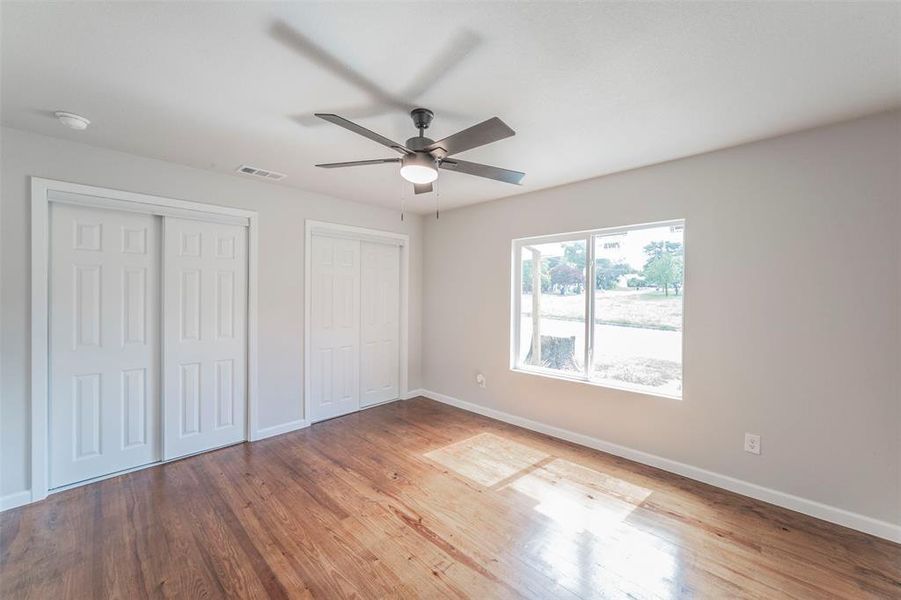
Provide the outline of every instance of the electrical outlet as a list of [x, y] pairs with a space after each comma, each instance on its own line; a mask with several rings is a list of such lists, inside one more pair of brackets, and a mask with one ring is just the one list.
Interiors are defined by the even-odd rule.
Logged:
[[485, 389], [487, 384], [486, 385], [486, 380], [485, 376], [481, 373], [477, 373], [476, 378], [476, 382], [479, 386], [480, 388]]
[[761, 454], [761, 439], [759, 434], [746, 433], [744, 441], [744, 449], [746, 452], [758, 455]]

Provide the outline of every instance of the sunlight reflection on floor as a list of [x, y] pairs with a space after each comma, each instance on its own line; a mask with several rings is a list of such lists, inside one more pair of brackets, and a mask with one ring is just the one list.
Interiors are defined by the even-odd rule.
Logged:
[[501, 494], [512, 491], [533, 499], [535, 511], [548, 519], [540, 530], [530, 529], [524, 545], [531, 558], [540, 561], [548, 574], [565, 587], [587, 597], [607, 597], [668, 598], [678, 596], [677, 570], [678, 546], [627, 521], [635, 509], [652, 494], [652, 490], [490, 433], [484, 433], [426, 453], [426, 457], [459, 474]]
[[535, 510], [552, 519], [565, 529], [577, 533], [585, 531], [598, 535], [607, 533], [621, 522], [643, 501], [651, 494], [650, 490], [563, 459], [556, 458], [538, 468], [512, 480], [506, 486], [533, 498], [539, 502]]
[[483, 433], [459, 442], [428, 452], [424, 456], [486, 487], [491, 487], [550, 457], [546, 454], [530, 447], [489, 433]]

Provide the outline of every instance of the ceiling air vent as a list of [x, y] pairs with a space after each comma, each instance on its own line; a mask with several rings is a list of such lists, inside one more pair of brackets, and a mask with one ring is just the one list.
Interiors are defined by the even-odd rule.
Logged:
[[286, 175], [281, 173], [266, 170], [246, 165], [241, 165], [237, 170], [238, 173], [244, 174], [275, 181], [280, 180], [286, 177]]

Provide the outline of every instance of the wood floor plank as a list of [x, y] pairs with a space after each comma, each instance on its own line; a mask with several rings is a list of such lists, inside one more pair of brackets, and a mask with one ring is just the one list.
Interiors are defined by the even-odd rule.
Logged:
[[[326, 485], [340, 498], [363, 507], [366, 512], [354, 515], [363, 522], [365, 516], [376, 519], [375, 525], [385, 531], [398, 532], [403, 536], [406, 544], [414, 546], [414, 556], [424, 557], [429, 568], [425, 572], [448, 586], [451, 594], [467, 597], [465, 592], [479, 579], [466, 572], [472, 565], [469, 559], [460, 557], [451, 544], [434, 543], [436, 539], [425, 534], [426, 529], [422, 524], [421, 517], [400, 498], [392, 494], [384, 477], [362, 478], [331, 452], [322, 452], [322, 448], [317, 448], [321, 452], [297, 456], [298, 461], [307, 462], [331, 473]], [[311, 438], [308, 443], [313, 445], [319, 442]], [[504, 587], [496, 581], [492, 581], [495, 587]], [[502, 593], [496, 589], [495, 595], [499, 597]], [[334, 438], [336, 443], [341, 443], [341, 438]], [[294, 447], [287, 450], [292, 453]]]
[[901, 598], [901, 546], [639, 464], [420, 398], [381, 406], [264, 441], [227, 448], [52, 495], [46, 501], [0, 514], [0, 598], [583, 598]]
[[[896, 545], [792, 512], [645, 466], [500, 423], [498, 427], [517, 439], [521, 437], [538, 443], [538, 447], [556, 448], [557, 453], [589, 465], [596, 464], [614, 474], [632, 478], [638, 483], [655, 487], [654, 496], [641, 506], [656, 511], [659, 526], [674, 518], [686, 522], [674, 532], [685, 542], [685, 531], [708, 529], [709, 535], [701, 539], [712, 540], [731, 538], [728, 550], [746, 546], [751, 551], [762, 548], [771, 553], [778, 553], [788, 548], [797, 560], [811, 564], [827, 561], [832, 563], [830, 569], [844, 572], [851, 576], [860, 570], [860, 560], [872, 567], [876, 564], [882, 573], [892, 573], [894, 577], [882, 580], [889, 585], [882, 593], [892, 593], [898, 584], [899, 564]], [[816, 581], [821, 582], [814, 569], [805, 569], [801, 572]], [[810, 561], [811, 552], [820, 555], [817, 561]], [[666, 486], [654, 485], [662, 479], [671, 485]], [[836, 531], [844, 531], [849, 535], [835, 536]], [[637, 511], [631, 518], [636, 518], [644, 511]], [[773, 564], [784, 563], [784, 557]], [[881, 579], [872, 577], [870, 583]], [[484, 418], [472, 415], [478, 421]]]
[[[570, 597], [562, 588], [539, 572], [521, 568], [518, 556], [506, 553], [496, 544], [507, 536], [497, 528], [505, 524], [503, 520], [486, 520], [481, 515], [491, 514], [477, 505], [486, 499], [475, 495], [465, 507], [458, 506], [459, 492], [451, 487], [454, 482], [448, 478], [423, 483], [418, 480], [427, 478], [412, 476], [413, 470], [423, 474], [423, 464], [412, 463], [405, 465], [403, 461], [409, 457], [409, 453], [394, 453], [389, 456], [378, 451], [379, 446], [367, 443], [359, 434], [358, 429], [336, 421], [329, 433], [338, 446], [351, 450], [338, 456], [331, 447], [320, 445], [318, 451], [342, 466], [342, 471], [349, 476], [364, 472], [369, 474], [367, 481], [376, 483], [377, 496], [374, 501], [391, 505], [397, 517], [429, 543], [441, 549], [457, 563], [471, 571], [485, 581], [492, 581], [501, 593], [541, 597]], [[517, 573], [518, 577], [498, 578], [494, 571]], [[366, 481], [359, 481], [360, 486], [365, 486]]]

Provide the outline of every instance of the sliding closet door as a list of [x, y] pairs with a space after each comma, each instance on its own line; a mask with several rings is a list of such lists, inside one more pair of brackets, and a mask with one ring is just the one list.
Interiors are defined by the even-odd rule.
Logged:
[[400, 295], [399, 291], [400, 251], [399, 246], [380, 243], [361, 242], [361, 303], [362, 313], [361, 336], [361, 407], [397, 399], [399, 387], [399, 331]]
[[311, 245], [311, 283], [310, 363], [311, 421], [315, 422], [359, 410], [360, 276], [360, 241], [313, 235]]
[[170, 459], [245, 440], [246, 370], [247, 243], [245, 227], [166, 217], [164, 221], [164, 394], [164, 459]]
[[159, 278], [159, 217], [53, 203], [50, 212], [50, 489], [150, 463], [159, 460]]

